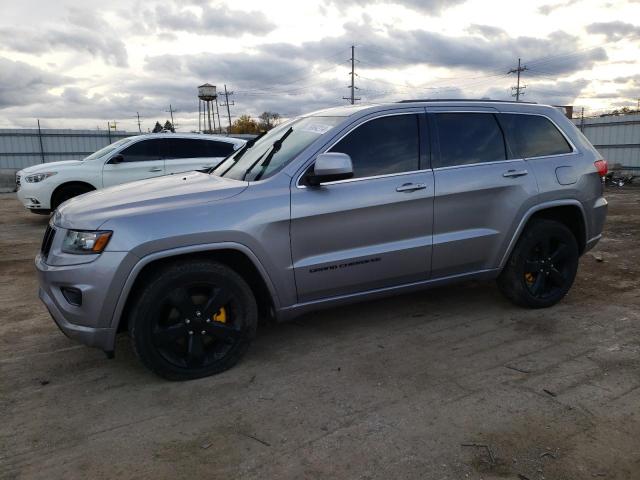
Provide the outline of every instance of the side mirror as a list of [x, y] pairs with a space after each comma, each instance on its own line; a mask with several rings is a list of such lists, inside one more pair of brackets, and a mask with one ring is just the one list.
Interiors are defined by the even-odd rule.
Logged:
[[322, 183], [327, 182], [348, 179], [353, 177], [353, 166], [349, 154], [333, 152], [320, 154], [316, 158], [313, 172], [307, 175], [306, 180], [309, 186], [317, 186]]
[[115, 154], [109, 161], [109, 163], [114, 164], [118, 164], [124, 161], [124, 156], [121, 154]]

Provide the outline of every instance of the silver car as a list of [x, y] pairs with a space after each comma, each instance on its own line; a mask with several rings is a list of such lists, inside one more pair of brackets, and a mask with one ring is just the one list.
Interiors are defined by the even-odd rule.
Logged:
[[599, 241], [607, 211], [601, 179], [606, 172], [606, 162], [567, 118], [554, 107], [532, 104], [486, 101], [409, 101], [390, 104], [333, 108], [292, 119], [244, 146], [209, 174], [196, 172], [136, 182], [81, 195], [64, 203], [54, 213], [36, 260], [40, 283], [40, 296], [57, 324], [70, 337], [113, 355], [116, 333], [128, 330], [136, 353], [147, 367], [165, 378], [181, 380], [207, 376], [230, 368], [243, 356], [255, 334], [259, 317], [283, 321], [308, 311], [470, 279], [497, 279], [498, 288], [514, 303], [532, 309], [552, 306], [567, 294], [575, 278], [579, 257]]

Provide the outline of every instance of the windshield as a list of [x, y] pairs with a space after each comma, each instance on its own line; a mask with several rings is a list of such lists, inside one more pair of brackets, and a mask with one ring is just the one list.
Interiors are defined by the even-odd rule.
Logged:
[[83, 161], [96, 159], [108, 154], [124, 144], [130, 141], [132, 138], [125, 138], [110, 144], [97, 151], [83, 159]]
[[315, 116], [311, 117], [301, 118], [292, 120], [276, 127], [257, 140], [254, 145], [239, 151], [222, 162], [211, 174], [239, 180], [253, 181], [268, 178], [286, 165], [318, 138], [342, 121], [344, 117], [326, 117]]

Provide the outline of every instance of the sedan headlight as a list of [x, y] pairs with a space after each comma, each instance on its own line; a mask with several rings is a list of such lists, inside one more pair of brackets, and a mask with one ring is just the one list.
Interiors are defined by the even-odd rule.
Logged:
[[73, 254], [99, 254], [104, 250], [112, 235], [112, 231], [82, 231], [68, 230], [63, 241], [62, 250], [63, 252]]
[[58, 173], [56, 172], [41, 172], [43, 173], [38, 173], [25, 176], [24, 180], [29, 183], [37, 183], [42, 181]]

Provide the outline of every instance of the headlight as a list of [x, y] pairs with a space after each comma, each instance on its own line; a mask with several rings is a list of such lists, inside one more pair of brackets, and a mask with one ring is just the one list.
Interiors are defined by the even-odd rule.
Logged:
[[28, 175], [24, 177], [24, 180], [29, 183], [37, 183], [42, 181], [56, 174], [58, 172], [42, 172], [44, 173], [40, 173]]
[[106, 246], [112, 234], [112, 231], [82, 231], [68, 230], [63, 242], [62, 249], [63, 252], [73, 254], [98, 254], [102, 252]]

